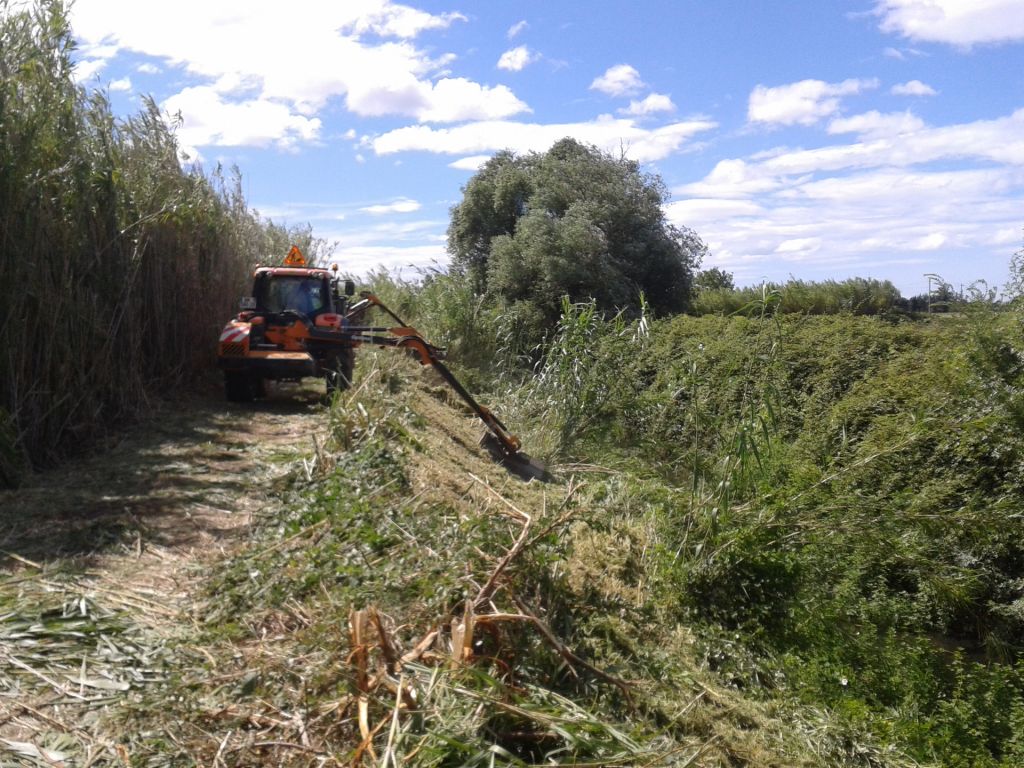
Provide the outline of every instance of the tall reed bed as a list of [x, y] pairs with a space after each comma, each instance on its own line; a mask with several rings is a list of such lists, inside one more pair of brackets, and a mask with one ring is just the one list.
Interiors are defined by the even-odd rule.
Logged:
[[868, 278], [850, 278], [845, 280], [808, 281], [792, 279], [784, 283], [769, 283], [732, 290], [722, 289], [703, 291], [695, 299], [692, 309], [698, 315], [715, 314], [757, 316], [761, 314], [765, 296], [774, 297], [774, 311], [785, 314], [790, 313], [817, 315], [844, 313], [858, 315], [878, 315], [898, 309], [908, 309], [909, 304], [891, 282]]
[[63, 1], [43, 0], [32, 7], [0, 0], [0, 485], [10, 484], [25, 467], [49, 462], [70, 445], [93, 438], [101, 426], [136, 411], [151, 393], [171, 388], [211, 363], [218, 325], [230, 314], [253, 263], [262, 255], [279, 249], [289, 233], [262, 221], [245, 204], [237, 177], [181, 167], [174, 131], [150, 99], [135, 117], [116, 119], [103, 92], [83, 90], [73, 79], [73, 38]]

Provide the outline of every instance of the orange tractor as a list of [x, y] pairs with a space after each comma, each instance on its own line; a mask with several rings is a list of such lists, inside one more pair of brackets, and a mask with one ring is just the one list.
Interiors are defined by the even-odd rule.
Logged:
[[[226, 397], [230, 402], [247, 402], [265, 396], [267, 380], [299, 380], [307, 376], [325, 379], [328, 394], [345, 389], [352, 384], [356, 349], [363, 344], [404, 349], [412, 353], [423, 365], [431, 365], [485, 424], [507, 456], [517, 455], [521, 444], [488, 409], [478, 403], [442, 362], [443, 351], [428, 342], [372, 294], [366, 291], [352, 304], [355, 288], [351, 280], [342, 281], [325, 268], [308, 267], [299, 249], [293, 246], [282, 266], [256, 268], [252, 296], [242, 297], [241, 312], [224, 326], [219, 339], [218, 364], [223, 371]], [[365, 325], [365, 314], [375, 308], [395, 322], [393, 326]]]

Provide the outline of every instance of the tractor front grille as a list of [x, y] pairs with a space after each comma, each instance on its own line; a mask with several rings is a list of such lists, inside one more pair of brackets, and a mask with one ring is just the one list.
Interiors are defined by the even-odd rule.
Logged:
[[245, 348], [244, 344], [238, 343], [224, 343], [221, 348], [221, 356], [238, 356], [240, 357], [245, 355]]

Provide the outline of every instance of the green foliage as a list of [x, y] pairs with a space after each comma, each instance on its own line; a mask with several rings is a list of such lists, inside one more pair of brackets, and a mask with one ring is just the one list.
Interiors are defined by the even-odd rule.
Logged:
[[733, 275], [729, 272], [717, 267], [712, 267], [698, 272], [695, 279], [695, 289], [698, 294], [707, 291], [727, 291], [731, 292], [735, 290]]
[[1009, 279], [1003, 294], [1011, 300], [1020, 300], [1024, 295], [1024, 246], [1015, 253], [1011, 259], [1009, 267]]
[[[506, 151], [495, 156], [465, 185], [463, 201], [452, 209], [448, 247], [457, 268], [465, 272], [477, 292], [487, 292], [524, 317], [537, 312], [546, 328], [557, 322], [564, 295], [572, 302], [594, 300], [599, 311], [637, 308], [640, 291], [654, 312], [666, 315], [684, 310], [690, 298], [693, 273], [707, 249], [695, 233], [667, 224], [662, 207], [667, 195], [660, 179], [643, 173], [636, 162], [608, 155], [570, 139], [562, 139], [547, 152], [518, 157]], [[543, 336], [535, 332], [534, 343]]]
[[836, 708], [850, 724], [910, 748], [918, 758], [954, 765], [1011, 765], [1019, 750], [1012, 727], [1024, 707], [1024, 685], [1014, 666], [1024, 651], [1024, 528], [1020, 522], [1024, 509], [1024, 329], [1018, 316], [982, 300], [944, 321], [895, 323], [849, 314], [817, 318], [785, 312], [786, 292], [750, 293], [740, 317], [683, 317], [651, 323], [643, 343], [634, 343], [637, 327], [620, 319], [609, 323], [579, 307], [567, 306], [560, 327], [517, 413], [538, 413], [548, 429], [564, 427], [553, 454], [629, 467], [649, 484], [666, 483], [691, 490], [659, 517], [671, 586], [661, 597], [679, 614], [704, 627], [709, 664], [737, 686], [776, 689]]
[[691, 310], [698, 315], [713, 314], [729, 315], [736, 314], [757, 314], [759, 303], [765, 295], [773, 294], [779, 297], [773, 310], [785, 314], [795, 313], [814, 315], [845, 313], [860, 315], [880, 315], [902, 308], [902, 298], [898, 290], [891, 282], [860, 278], [850, 278], [842, 281], [830, 280], [815, 282], [792, 279], [784, 283], [767, 283], [763, 285], [736, 289], [718, 280], [703, 286], [698, 276], [699, 291]]

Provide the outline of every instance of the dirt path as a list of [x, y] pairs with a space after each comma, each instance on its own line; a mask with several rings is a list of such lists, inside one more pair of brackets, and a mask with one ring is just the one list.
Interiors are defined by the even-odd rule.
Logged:
[[83, 734], [77, 718], [106, 706], [112, 696], [145, 679], [152, 649], [140, 636], [171, 636], [202, 586], [203, 566], [243, 542], [254, 518], [273, 511], [275, 484], [324, 437], [325, 415], [317, 390], [289, 388], [272, 393], [268, 401], [248, 407], [226, 406], [217, 390], [162, 405], [150, 418], [123, 433], [107, 447], [35, 477], [19, 490], [0, 492], [0, 765], [7, 765], [5, 753], [29, 766], [63, 755], [60, 738]]

